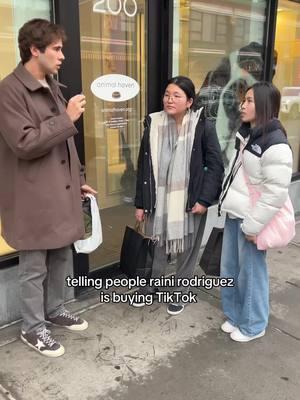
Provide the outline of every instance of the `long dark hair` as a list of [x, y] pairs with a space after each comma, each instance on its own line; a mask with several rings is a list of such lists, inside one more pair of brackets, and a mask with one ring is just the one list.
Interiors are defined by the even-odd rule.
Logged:
[[194, 82], [193, 84], [192, 80], [185, 76], [175, 76], [177, 77], [173, 77], [168, 80], [166, 85], [165, 90], [169, 84], [174, 84], [178, 86], [181, 90], [183, 90], [186, 95], [188, 99], [193, 99], [192, 109], [195, 101], [195, 95], [196, 97]]
[[247, 93], [251, 88], [254, 94], [255, 110], [256, 118], [255, 125], [264, 129], [269, 121], [273, 119], [278, 117], [280, 109], [281, 95], [279, 91], [276, 86], [269, 82], [261, 81], [262, 82], [257, 82], [247, 89]]

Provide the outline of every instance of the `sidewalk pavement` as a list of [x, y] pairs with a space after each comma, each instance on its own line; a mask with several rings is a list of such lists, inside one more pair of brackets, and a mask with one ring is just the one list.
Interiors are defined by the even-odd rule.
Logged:
[[66, 347], [66, 354], [56, 359], [49, 359], [31, 350], [18, 339], [20, 323], [0, 330], [0, 400], [146, 400], [150, 399], [173, 400], [197, 400], [203, 398], [209, 400], [298, 400], [300, 395], [300, 225], [298, 223], [296, 240], [285, 249], [269, 251], [268, 257], [271, 295], [271, 314], [269, 326], [265, 337], [248, 343], [235, 343], [219, 329], [223, 320], [218, 289], [196, 289], [199, 302], [187, 306], [182, 314], [172, 317], [167, 314], [165, 305], [156, 303], [151, 306], [137, 309], [124, 304], [99, 304], [99, 293], [94, 293], [69, 304], [68, 308], [79, 313], [90, 322], [88, 330], [76, 333], [57, 328], [53, 328], [53, 334]]

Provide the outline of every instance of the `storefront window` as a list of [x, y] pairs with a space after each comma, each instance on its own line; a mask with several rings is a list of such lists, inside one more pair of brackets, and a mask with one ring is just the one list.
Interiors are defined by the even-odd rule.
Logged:
[[300, 118], [300, 4], [285, 0], [279, 0], [277, 14], [275, 45], [277, 56], [277, 64], [273, 81], [280, 90], [282, 95], [280, 118], [286, 129], [289, 141], [293, 151], [293, 157], [294, 159], [293, 172], [300, 172], [300, 132], [299, 128]]
[[262, 0], [234, 0], [230, 1], [212, 0], [174, 0], [174, 40], [173, 75], [187, 75], [192, 79], [199, 93], [198, 101], [200, 106], [203, 106], [207, 117], [216, 120], [216, 127], [226, 166], [231, 156], [234, 144], [234, 134], [239, 125], [239, 105], [247, 86], [262, 78], [263, 70], [263, 44], [266, 1]]
[[[0, 57], [1, 61], [0, 66], [0, 79], [2, 79], [12, 71], [20, 60], [17, 42], [18, 30], [27, 20], [34, 18], [43, 18], [50, 19], [52, 2], [48, 0], [31, 0], [30, 3], [23, 0], [0, 0]], [[0, 257], [14, 251], [5, 243], [4, 239], [0, 235]], [[1, 231], [1, 223], [0, 225], [0, 233]]]
[[98, 201], [100, 206], [104, 240], [100, 248], [90, 256], [90, 270], [113, 263], [119, 260], [121, 242], [126, 224], [134, 224], [135, 169], [143, 127], [142, 124], [145, 112], [146, 65], [145, 0], [103, 0], [97, 1], [85, 0], [80, 2], [80, 36], [83, 91], [87, 99], [87, 106], [84, 115], [84, 132], [86, 173], [88, 183], [98, 190]]

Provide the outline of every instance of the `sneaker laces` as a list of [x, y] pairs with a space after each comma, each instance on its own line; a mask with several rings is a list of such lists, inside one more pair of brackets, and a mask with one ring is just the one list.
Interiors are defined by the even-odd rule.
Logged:
[[75, 315], [70, 313], [69, 311], [65, 310], [63, 312], [59, 314], [60, 316], [65, 317], [69, 319], [74, 320], [76, 323], [79, 319], [79, 317]]
[[42, 341], [50, 347], [57, 343], [56, 342], [51, 336], [51, 332], [45, 328], [45, 329], [42, 330], [37, 332], [37, 336], [41, 338]]

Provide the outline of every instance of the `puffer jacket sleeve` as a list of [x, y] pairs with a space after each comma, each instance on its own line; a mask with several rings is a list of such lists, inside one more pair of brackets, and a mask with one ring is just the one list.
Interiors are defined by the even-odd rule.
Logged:
[[260, 187], [261, 196], [249, 213], [245, 217], [241, 227], [243, 232], [248, 235], [257, 235], [279, 210], [284, 204], [288, 196], [288, 188], [291, 182], [292, 170], [292, 164], [293, 160], [292, 156], [292, 152], [289, 145], [281, 143], [269, 147], [264, 153], [261, 158], [261, 169], [263, 177], [263, 182]]

